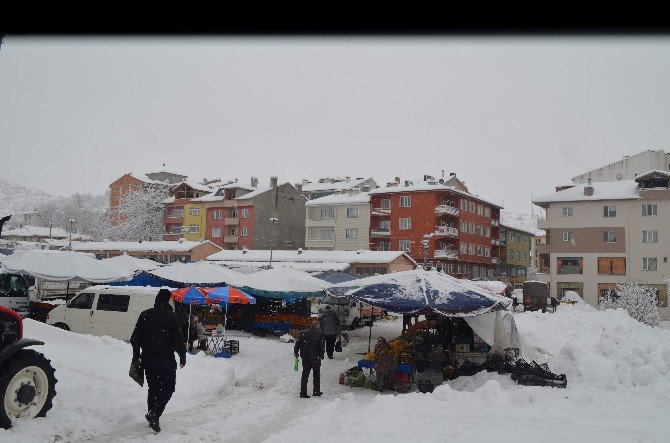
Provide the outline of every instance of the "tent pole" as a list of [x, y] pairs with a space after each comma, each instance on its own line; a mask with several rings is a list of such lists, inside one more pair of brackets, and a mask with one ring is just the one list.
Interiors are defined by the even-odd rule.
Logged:
[[[371, 304], [370, 306], [370, 310], [371, 308], [370, 315], [370, 321], [369, 336], [368, 351], [368, 355], [371, 351], [371, 338], [374, 314], [374, 308]], [[372, 373], [372, 368], [370, 368], [370, 376]]]
[[192, 305], [193, 304], [189, 303], [189, 320], [187, 334], [187, 350], [190, 350], [188, 349], [190, 346], [190, 338], [191, 320]]
[[229, 304], [227, 300], [225, 309], [224, 320], [223, 330], [224, 340], [225, 341], [226, 330], [227, 322], [227, 318], [228, 304]]

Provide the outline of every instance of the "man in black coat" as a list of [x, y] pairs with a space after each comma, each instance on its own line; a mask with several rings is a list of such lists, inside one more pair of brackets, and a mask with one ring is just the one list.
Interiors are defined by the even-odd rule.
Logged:
[[334, 348], [338, 332], [339, 332], [339, 318], [330, 305], [326, 305], [324, 314], [320, 318], [320, 329], [325, 338], [326, 353], [329, 359], [333, 359]]
[[323, 335], [319, 330], [319, 320], [315, 319], [309, 328], [302, 332], [295, 344], [294, 349], [294, 357], [301, 356], [303, 369], [301, 380], [300, 398], [310, 398], [307, 394], [307, 384], [310, 371], [313, 371], [313, 395], [318, 396], [322, 395], [320, 388], [320, 368], [321, 362], [324, 358], [324, 339]]
[[145, 370], [148, 387], [148, 412], [145, 416], [154, 431], [160, 432], [159, 419], [175, 390], [177, 365], [173, 353], [178, 352], [180, 362], [179, 367], [183, 368], [186, 363], [186, 357], [185, 340], [182, 334], [178, 317], [173, 311], [169, 303], [171, 292], [166, 289], [161, 289], [156, 297], [154, 307], [142, 312], [139, 317], [131, 337], [131, 342], [133, 349], [133, 360], [140, 359], [141, 367]]

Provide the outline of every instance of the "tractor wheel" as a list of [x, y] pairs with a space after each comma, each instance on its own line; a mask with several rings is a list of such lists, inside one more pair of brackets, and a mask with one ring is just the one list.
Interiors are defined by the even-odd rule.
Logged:
[[350, 330], [354, 330], [358, 328], [360, 322], [358, 317], [354, 318], [351, 324], [350, 329]]
[[42, 354], [30, 349], [24, 349], [15, 353], [0, 369], [0, 426], [7, 429], [19, 420], [37, 417], [44, 417], [52, 407], [52, 400], [56, 394], [55, 385], [57, 381], [54, 375], [55, 370], [48, 359]]

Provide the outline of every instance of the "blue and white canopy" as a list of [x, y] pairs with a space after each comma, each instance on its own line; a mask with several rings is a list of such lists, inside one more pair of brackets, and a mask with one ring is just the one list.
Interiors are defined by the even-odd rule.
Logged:
[[416, 313], [427, 308], [445, 316], [460, 317], [474, 316], [501, 309], [506, 309], [511, 300], [494, 294], [467, 281], [457, 279], [446, 274], [434, 271], [426, 271], [420, 268], [410, 271], [406, 271], [374, 276], [334, 285], [328, 291], [337, 296], [350, 296], [363, 302], [393, 312], [407, 314]]

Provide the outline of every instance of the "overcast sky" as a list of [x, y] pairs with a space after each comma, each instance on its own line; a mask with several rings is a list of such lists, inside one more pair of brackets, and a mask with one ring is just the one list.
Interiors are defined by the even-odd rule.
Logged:
[[399, 175], [403, 179], [455, 172], [475, 194], [502, 203], [512, 212], [529, 212], [531, 195], [542, 195], [581, 172], [648, 149], [670, 150], [670, 37], [554, 37], [322, 38], [318, 37], [98, 38], [24, 38], [6, 36], [0, 50], [0, 178], [63, 196], [75, 192], [103, 193], [112, 181], [129, 171], [147, 172], [164, 169], [178, 171], [197, 179], [259, 176], [264, 181], [277, 174], [282, 182], [329, 175], [374, 176], [380, 183]]

